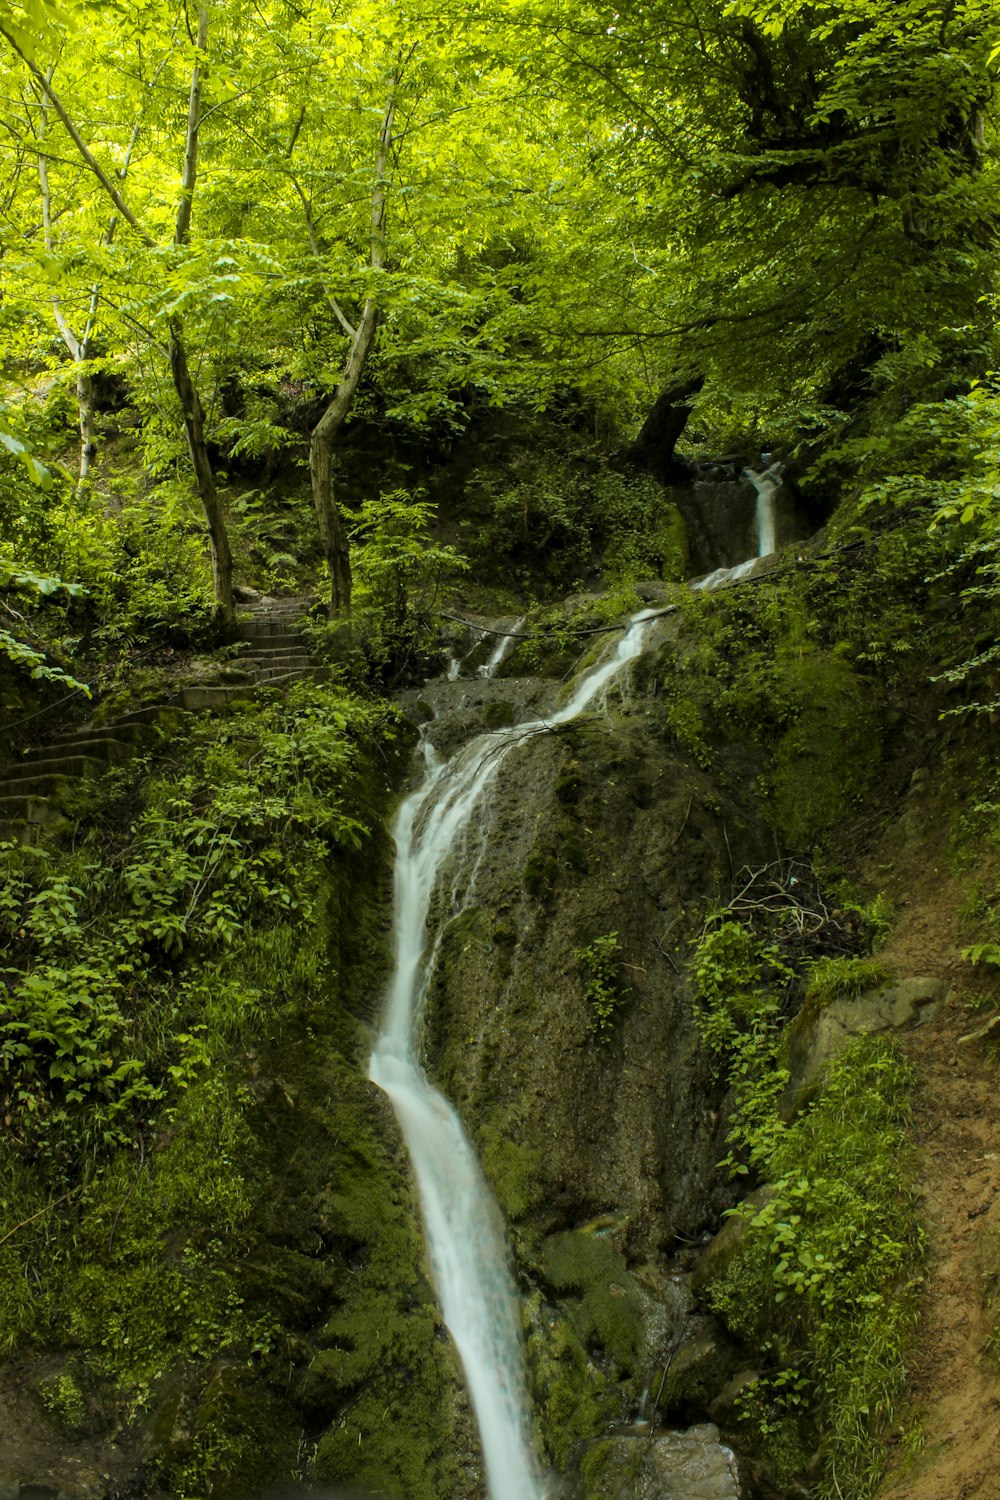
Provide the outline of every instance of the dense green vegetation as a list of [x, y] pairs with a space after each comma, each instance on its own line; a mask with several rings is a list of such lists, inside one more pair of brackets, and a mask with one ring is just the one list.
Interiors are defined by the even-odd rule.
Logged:
[[[955, 858], [973, 867], [996, 845], [997, 776], [977, 737], [1000, 709], [1000, 409], [995, 270], [1000, 203], [994, 98], [1000, 51], [995, 6], [861, 0], [649, 0], [612, 14], [586, 0], [438, 5], [306, 0], [99, 7], [73, 0], [0, 0], [0, 726], [15, 748], [83, 704], [162, 703], [188, 650], [231, 650], [241, 587], [321, 596], [307, 636], [333, 678], [193, 721], [161, 706], [157, 746], [66, 799], [62, 829], [3, 839], [0, 1070], [0, 1347], [80, 1351], [46, 1376], [37, 1396], [57, 1429], [78, 1437], [147, 1410], [159, 1436], [154, 1481], [185, 1496], [238, 1493], [259, 1464], [300, 1471], [298, 1416], [316, 1479], [447, 1494], [468, 1436], [426, 1282], [406, 1183], [358, 1070], [384, 959], [384, 824], [408, 739], [386, 695], [442, 667], [442, 607], [535, 613], [516, 665], [568, 673], [581, 650], [559, 598], [579, 585], [604, 589], [586, 628], [638, 607], [637, 581], [681, 584], [692, 569], [682, 494], [704, 461], [778, 452], [821, 539], [786, 555], [782, 570], [713, 597], [674, 588], [677, 631], [657, 668], [656, 733], [727, 793], [745, 795], [773, 839], [855, 911], [852, 943], [832, 955], [807, 951], [722, 904], [688, 966], [703, 1045], [733, 1106], [729, 1167], [771, 1188], [709, 1298], [732, 1334], [762, 1354], [741, 1422], [784, 1485], [805, 1473], [821, 1494], [871, 1494], [900, 1391], [921, 1249], [903, 1146], [912, 1078], [892, 1046], [866, 1041], [844, 1054], [809, 1108], [783, 1108], [788, 1020], [882, 981], [875, 943], [891, 917], [845, 884], [844, 824], [886, 798], [885, 779], [923, 733], [953, 753]], [[536, 1290], [530, 1348], [549, 1453], [561, 1466], [611, 1419], [638, 1372], [636, 1292], [619, 1249], [572, 1230], [537, 1256], [552, 1289], [580, 1304], [546, 1336]], [[574, 950], [598, 1068], [617, 1042], [627, 995], [617, 930]], [[513, 1218], [537, 1210], [535, 1146], [511, 1146], [507, 1104], [483, 1125], [486, 1163]], [[269, 1121], [287, 1108], [330, 1172], [295, 1161], [276, 1207], [267, 1200]], [[970, 902], [968, 958], [988, 980], [1000, 953], [1000, 897], [989, 867]], [[524, 890], [544, 903], [563, 868], [541, 838], [523, 870]]]
[[[782, 945], [723, 913], [708, 926], [698, 943], [692, 969], [701, 1009], [698, 1028], [735, 1094], [729, 1166], [766, 1184], [766, 1192], [737, 1210], [747, 1225], [738, 1243], [710, 1280], [706, 1297], [729, 1331], [743, 1341], [762, 1372], [740, 1392], [740, 1420], [759, 1435], [779, 1483], [789, 1484], [812, 1467], [820, 1495], [872, 1495], [882, 1475], [883, 1449], [905, 1381], [905, 1361], [917, 1320], [922, 1244], [905, 1133], [911, 1103], [912, 1073], [895, 1042], [882, 1037], [857, 1038], [832, 1065], [817, 1098], [793, 1115], [788, 1106], [788, 1022], [797, 1001], [795, 969], [782, 959]], [[887, 971], [873, 959], [828, 956], [806, 965], [804, 1007], [816, 1009], [839, 994], [856, 995], [885, 981]]]

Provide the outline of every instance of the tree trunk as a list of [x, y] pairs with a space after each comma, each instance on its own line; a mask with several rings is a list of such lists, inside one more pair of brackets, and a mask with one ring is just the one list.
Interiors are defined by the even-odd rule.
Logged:
[[675, 457], [674, 449], [684, 429], [692, 409], [692, 399], [700, 390], [704, 382], [704, 376], [698, 376], [662, 392], [653, 405], [638, 436], [626, 454], [631, 463], [648, 471], [663, 483], [682, 482], [691, 478], [691, 467]]
[[[350, 347], [336, 391], [310, 438], [310, 467], [313, 497], [323, 551], [330, 577], [329, 617], [350, 615], [352, 583], [348, 540], [335, 500], [332, 471], [335, 440], [349, 412], [375, 337], [379, 315], [375, 297], [367, 296], [356, 328], [352, 329], [335, 303], [339, 319], [351, 332]], [[386, 178], [392, 135], [398, 77], [393, 73], [380, 129], [371, 202], [370, 263], [375, 271], [385, 266], [385, 239]], [[314, 255], [318, 251], [307, 201], [303, 199]]]
[[232, 587], [232, 556], [225, 524], [214, 481], [214, 475], [205, 440], [202, 405], [191, 376], [180, 322], [171, 320], [168, 353], [173, 381], [182, 409], [186, 437], [199, 495], [207, 523], [210, 541], [216, 614], [220, 623], [227, 625], [236, 621]]
[[[180, 319], [171, 319], [168, 355], [174, 386], [182, 408], [186, 437], [209, 533], [216, 613], [220, 622], [227, 625], [236, 619], [232, 588], [232, 556], [205, 441], [202, 405], [190, 373]], [[191, 78], [183, 171], [173, 242], [179, 246], [188, 242], [197, 174], [198, 136], [201, 118], [202, 71], [201, 62], [207, 49], [208, 9], [205, 3], [199, 6], [197, 50]], [[0, 24], [0, 33], [22, 60], [61, 120], [83, 161], [102, 186], [117, 211], [147, 249], [157, 249], [157, 242], [132, 213], [118, 186], [95, 159], [51, 84], [51, 74], [47, 77], [8, 31]]]
[[82, 495], [86, 487], [91, 461], [96, 450], [96, 443], [94, 417], [94, 382], [89, 374], [79, 372], [77, 378], [77, 394], [80, 436], [80, 452], [78, 476], [75, 493], [78, 498]]
[[[226, 528], [214, 481], [214, 475], [205, 440], [203, 408], [190, 371], [180, 318], [170, 319], [168, 355], [174, 384], [182, 409], [186, 437], [198, 491], [208, 526], [217, 621], [226, 626], [235, 622], [235, 608], [232, 589], [232, 556]], [[186, 245], [189, 239], [197, 174], [202, 85], [201, 60], [206, 53], [208, 33], [208, 8], [202, 3], [198, 11], [197, 51], [191, 78], [184, 161], [173, 243], [177, 246]]]
[[329, 607], [330, 617], [350, 614], [352, 584], [348, 540], [335, 500], [332, 471], [335, 440], [349, 412], [377, 329], [378, 311], [372, 298], [367, 298], [355, 332], [341, 378], [333, 397], [311, 436], [310, 451], [310, 468], [313, 494], [323, 551], [330, 577], [331, 593]]

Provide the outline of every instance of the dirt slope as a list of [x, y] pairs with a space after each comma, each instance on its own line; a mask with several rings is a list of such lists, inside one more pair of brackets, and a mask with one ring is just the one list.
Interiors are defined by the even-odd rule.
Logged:
[[993, 1322], [986, 1307], [987, 1272], [1000, 1270], [1000, 1098], [996, 1044], [969, 1038], [997, 1012], [971, 1010], [969, 1000], [990, 987], [960, 959], [960, 949], [972, 939], [960, 916], [969, 881], [946, 873], [942, 817], [922, 799], [919, 811], [911, 805], [879, 854], [881, 870], [890, 868], [900, 916], [883, 956], [902, 974], [929, 974], [947, 978], [954, 987], [948, 1003], [933, 1021], [904, 1040], [921, 1073], [912, 1134], [920, 1151], [921, 1214], [928, 1237], [927, 1290], [923, 1324], [911, 1367], [911, 1437], [899, 1436], [892, 1472], [880, 1492], [880, 1500], [1000, 1500], [1000, 1353], [986, 1349]]

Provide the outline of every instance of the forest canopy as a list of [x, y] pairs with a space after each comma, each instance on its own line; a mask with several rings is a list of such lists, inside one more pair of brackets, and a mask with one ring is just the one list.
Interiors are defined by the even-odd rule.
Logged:
[[[234, 617], [231, 531], [255, 519], [232, 476], [294, 470], [333, 614], [351, 608], [350, 524], [336, 495], [337, 452], [352, 421], [423, 443], [447, 444], [490, 408], [543, 411], [572, 400], [612, 446], [628, 441], [657, 397], [678, 391], [695, 409], [687, 440], [705, 454], [757, 439], [821, 459], [823, 483], [898, 481], [918, 449], [967, 490], [944, 505], [991, 528], [989, 448], [998, 422], [991, 385], [997, 192], [993, 100], [1000, 41], [989, 4], [764, 3], [760, 0], [657, 0], [615, 11], [588, 3], [441, 5], [382, 3], [131, 4], [113, 7], [34, 0], [1, 6], [4, 180], [0, 328], [5, 369], [1, 541], [8, 570], [54, 576], [109, 596], [159, 584], [196, 607], [206, 596], [202, 557], [210, 556], [214, 607], [223, 624]], [[131, 496], [111, 461], [123, 412], [137, 437], [148, 482]]]

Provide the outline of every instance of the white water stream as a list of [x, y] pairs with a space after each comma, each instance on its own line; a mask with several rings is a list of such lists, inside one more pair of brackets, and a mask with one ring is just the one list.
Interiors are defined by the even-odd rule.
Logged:
[[482, 677], [489, 679], [495, 677], [506, 655], [512, 646], [513, 642], [525, 621], [525, 617], [519, 617], [512, 626], [510, 631], [500, 636], [488, 661], [478, 669]]
[[761, 472], [746, 468], [743, 472], [756, 491], [755, 521], [757, 544], [757, 555], [730, 567], [720, 567], [691, 585], [697, 591], [712, 591], [725, 583], [737, 581], [751, 572], [759, 558], [772, 554], [776, 549], [776, 510], [774, 498], [781, 485], [782, 464], [775, 462]]
[[517, 1302], [509, 1270], [502, 1222], [455, 1109], [428, 1081], [419, 1061], [420, 1024], [442, 929], [430, 934], [427, 925], [435, 892], [446, 877], [452, 882], [449, 921], [470, 895], [472, 873], [461, 867], [473, 818], [507, 754], [526, 736], [570, 722], [592, 706], [602, 706], [606, 689], [641, 652], [650, 621], [659, 611], [652, 608], [633, 617], [623, 636], [581, 679], [569, 702], [553, 715], [480, 735], [442, 764], [425, 740], [426, 779], [402, 804], [395, 827], [395, 966], [382, 1027], [370, 1060], [369, 1077], [389, 1095], [409, 1151], [421, 1201], [432, 1270], [444, 1318], [461, 1357], [480, 1432], [490, 1500], [543, 1500], [546, 1488], [534, 1455], [524, 1380]]
[[776, 462], [760, 472], [747, 468], [744, 473], [753, 485], [757, 495], [756, 508], [756, 524], [758, 547], [758, 557], [768, 556], [776, 550], [776, 513], [774, 498], [781, 485], [782, 464]]

